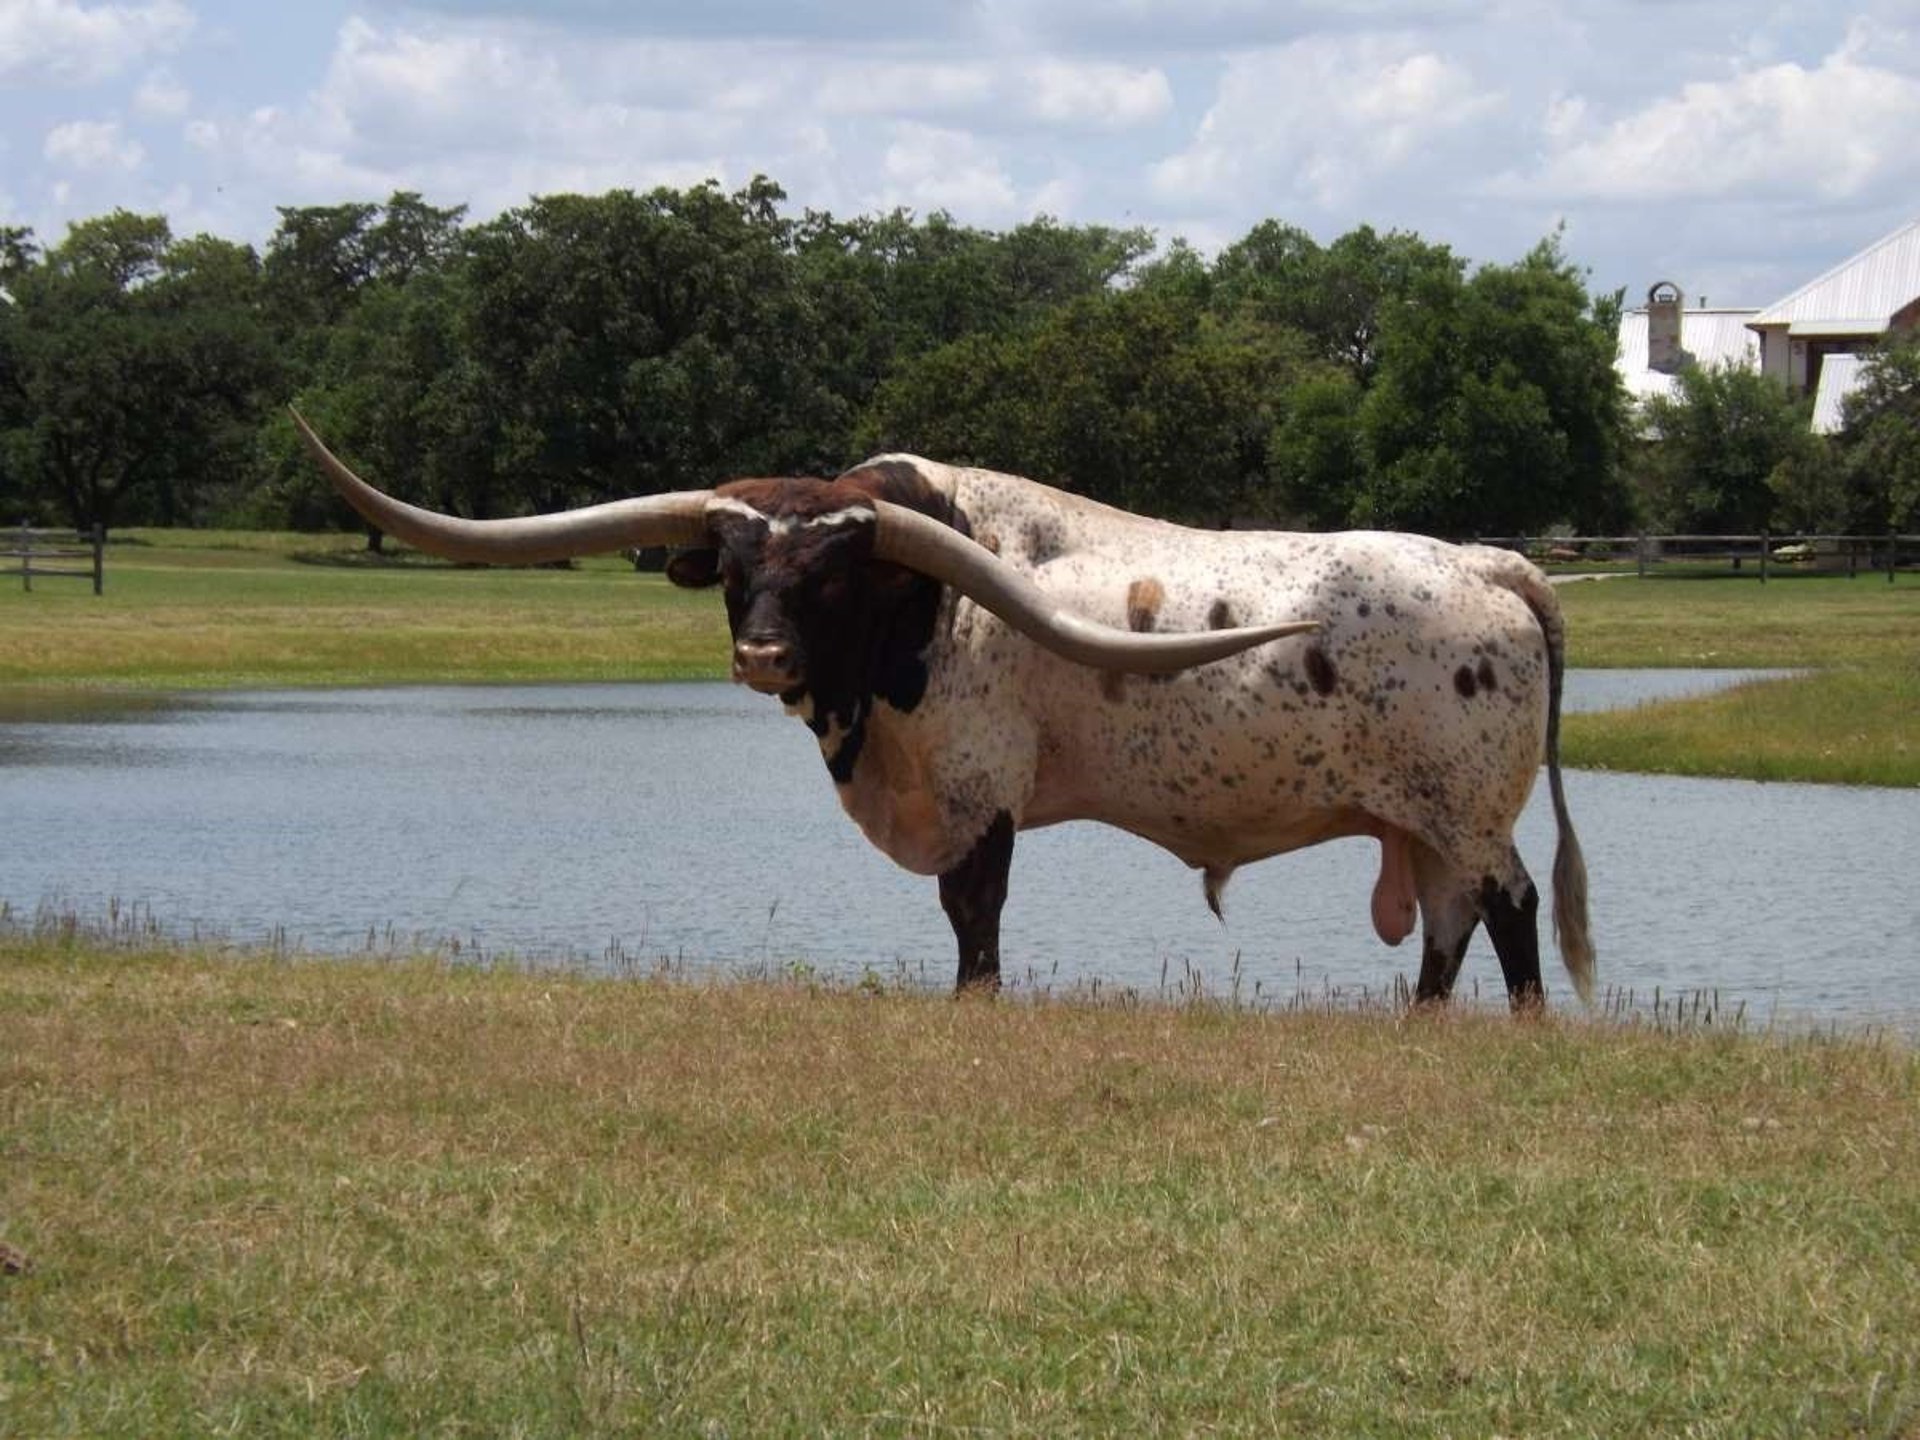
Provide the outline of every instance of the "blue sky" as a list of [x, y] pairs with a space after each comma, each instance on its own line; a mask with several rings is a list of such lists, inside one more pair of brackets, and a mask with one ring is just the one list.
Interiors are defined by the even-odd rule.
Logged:
[[264, 241], [279, 205], [375, 199], [404, 188], [487, 217], [534, 194], [773, 176], [800, 206], [850, 214], [903, 206], [997, 229], [1043, 212], [1069, 221], [1145, 225], [1210, 250], [1272, 216], [1329, 239], [1359, 223], [1415, 231], [1476, 261], [1511, 261], [1557, 224], [1596, 288], [1626, 287], [1634, 299], [1663, 277], [1716, 304], [1766, 304], [1920, 212], [1920, 0], [1775, 4], [1765, 0], [1301, 0], [898, 0], [676, 0], [671, 5], [603, 0], [260, 3], [254, 0], [0, 0], [0, 220], [57, 241], [70, 221], [120, 207], [168, 214], [176, 231]]

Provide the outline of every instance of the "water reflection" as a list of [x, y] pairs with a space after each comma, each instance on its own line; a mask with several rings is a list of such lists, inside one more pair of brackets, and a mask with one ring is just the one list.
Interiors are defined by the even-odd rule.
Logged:
[[[394, 933], [534, 956], [667, 956], [702, 965], [807, 963], [842, 974], [902, 969], [943, 986], [951, 977], [950, 939], [932, 883], [893, 868], [841, 816], [808, 732], [765, 700], [724, 685], [582, 686], [249, 693], [198, 698], [134, 724], [42, 723], [0, 727], [0, 787], [7, 823], [0, 895], [18, 911], [48, 903], [98, 915], [111, 900], [142, 903], [172, 927], [344, 952]], [[1904, 981], [1920, 952], [1920, 923], [1895, 877], [1920, 844], [1920, 793], [1574, 773], [1568, 789], [1593, 876], [1593, 915], [1605, 982], [1642, 993], [1709, 988], [1750, 1016], [1837, 1016], [1896, 1023], [1920, 1015]], [[1366, 918], [1375, 857], [1369, 842], [1344, 841], [1243, 870], [1232, 884], [1224, 928], [1206, 912], [1195, 874], [1152, 846], [1102, 826], [1074, 825], [1020, 837], [1004, 941], [1010, 971], [1058, 989], [1093, 980], [1155, 989], [1166, 971], [1195, 974], [1208, 991], [1287, 996], [1301, 987], [1386, 988], [1418, 967], [1417, 949], [1380, 947]], [[1717, 672], [1581, 672], [1570, 679], [1569, 702], [1586, 707], [1706, 688], [1725, 679]], [[1521, 824], [1521, 845], [1538, 875], [1549, 871], [1552, 826], [1538, 797]], [[1467, 983], [1498, 991], [1498, 967], [1481, 939], [1467, 961]]]

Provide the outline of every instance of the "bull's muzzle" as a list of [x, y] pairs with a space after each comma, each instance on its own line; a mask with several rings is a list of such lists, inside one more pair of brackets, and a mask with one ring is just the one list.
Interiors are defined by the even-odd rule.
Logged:
[[732, 679], [762, 693], [776, 694], [792, 689], [798, 680], [792, 647], [783, 640], [741, 640], [734, 645], [731, 671]]

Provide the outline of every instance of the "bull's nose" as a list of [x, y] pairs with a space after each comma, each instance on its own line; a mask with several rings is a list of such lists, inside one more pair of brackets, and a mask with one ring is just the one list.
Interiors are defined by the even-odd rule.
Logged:
[[791, 646], [783, 641], [762, 641], [742, 640], [733, 647], [733, 674], [735, 679], [756, 689], [784, 690], [791, 686], [793, 679], [793, 656]]

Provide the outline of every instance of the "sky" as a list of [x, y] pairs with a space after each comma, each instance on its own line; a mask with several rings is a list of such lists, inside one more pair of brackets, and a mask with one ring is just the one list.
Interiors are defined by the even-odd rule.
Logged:
[[1328, 241], [1359, 224], [1416, 232], [1477, 264], [1512, 262], [1554, 229], [1596, 293], [1674, 280], [1695, 304], [1764, 306], [1920, 214], [1920, 0], [1556, 0], [638, 0], [278, 0], [0, 0], [0, 224], [27, 225], [50, 244], [74, 221], [121, 208], [168, 215], [174, 231], [264, 243], [282, 206], [380, 199], [404, 189], [484, 219], [540, 194], [774, 178], [794, 210], [948, 212], [961, 222], [999, 230], [1033, 217], [1149, 228], [1212, 253], [1271, 217]]

